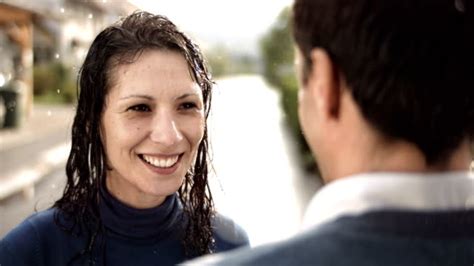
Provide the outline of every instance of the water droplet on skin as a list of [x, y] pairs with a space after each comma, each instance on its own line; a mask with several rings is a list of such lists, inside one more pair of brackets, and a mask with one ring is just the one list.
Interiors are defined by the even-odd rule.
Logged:
[[52, 113], [49, 109], [47, 112], [47, 116], [51, 116], [52, 114]]

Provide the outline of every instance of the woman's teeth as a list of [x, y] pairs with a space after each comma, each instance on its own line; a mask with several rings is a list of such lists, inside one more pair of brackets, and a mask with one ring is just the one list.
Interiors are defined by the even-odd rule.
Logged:
[[172, 166], [178, 161], [179, 157], [179, 155], [173, 156], [174, 157], [162, 158], [147, 155], [143, 155], [143, 159], [148, 163], [156, 167], [163, 168], [168, 168]]

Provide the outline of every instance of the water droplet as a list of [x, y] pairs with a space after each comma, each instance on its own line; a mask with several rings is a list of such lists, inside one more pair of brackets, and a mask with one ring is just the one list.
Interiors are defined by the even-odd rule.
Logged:
[[60, 94], [60, 89], [57, 89], [57, 94]]
[[47, 112], [47, 116], [51, 116], [52, 114], [52, 113], [49, 109]]
[[0, 74], [0, 87], [4, 86], [6, 82], [6, 79], [3, 74]]
[[63, 13], [65, 13], [65, 9], [64, 8], [60, 8], [60, 12]]
[[470, 198], [469, 196], [465, 203], [466, 210], [467, 209], [469, 209], [474, 207], [474, 196], [471, 196]]
[[92, 19], [93, 18], [93, 14], [91, 12], [88, 16], [89, 19]]
[[55, 56], [56, 59], [59, 59], [60, 56], [59, 53], [56, 53]]

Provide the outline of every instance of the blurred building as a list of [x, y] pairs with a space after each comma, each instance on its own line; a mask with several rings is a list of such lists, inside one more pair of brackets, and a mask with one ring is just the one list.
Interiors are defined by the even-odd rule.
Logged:
[[21, 100], [19, 105], [23, 106], [25, 117], [29, 114], [33, 101], [33, 64], [42, 64], [50, 62], [58, 62], [72, 68], [80, 66], [88, 49], [90, 44], [98, 33], [104, 28], [117, 20], [121, 17], [131, 13], [138, 8], [126, 0], [101, 1], [81, 0], [1, 0], [0, 5], [0, 55], [2, 59], [0, 65], [0, 88], [16, 81], [16, 87], [21, 87]]
[[53, 60], [58, 59], [62, 62], [69, 64], [74, 64], [81, 61], [90, 44], [98, 32], [121, 17], [131, 13], [137, 8], [132, 4], [125, 0], [115, 0], [111, 1], [103, 0], [99, 1], [71, 0], [2, 0], [3, 3], [26, 10], [35, 14], [34, 25], [34, 58], [35, 62], [41, 62], [45, 60]]

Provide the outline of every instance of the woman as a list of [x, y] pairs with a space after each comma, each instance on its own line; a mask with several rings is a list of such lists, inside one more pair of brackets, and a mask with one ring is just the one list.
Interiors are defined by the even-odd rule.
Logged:
[[33, 215], [7, 235], [0, 244], [0, 265], [172, 265], [200, 255], [231, 249], [248, 243], [246, 234], [231, 221], [216, 214], [207, 181], [207, 143], [206, 120], [209, 112], [212, 82], [199, 49], [166, 18], [142, 12], [131, 15], [119, 23], [103, 30], [93, 42], [81, 70], [79, 78], [80, 89], [77, 110], [72, 130], [72, 147], [66, 169], [68, 180], [63, 196], [48, 210]]

